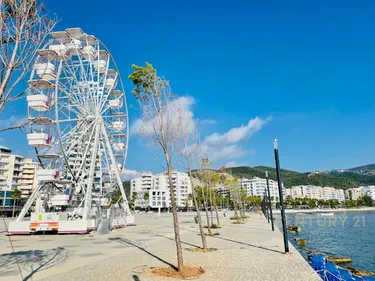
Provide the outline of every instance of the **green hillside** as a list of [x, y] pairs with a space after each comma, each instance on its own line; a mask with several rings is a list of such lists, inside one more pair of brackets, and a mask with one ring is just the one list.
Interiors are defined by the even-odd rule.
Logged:
[[[281, 174], [285, 187], [289, 188], [296, 185], [305, 185], [309, 184], [321, 186], [328, 186], [338, 188], [343, 188], [358, 187], [362, 183], [371, 184], [371, 180], [368, 180], [365, 176], [355, 173], [352, 174], [359, 175], [359, 177], [350, 176], [346, 177], [338, 174], [346, 174], [344, 173], [337, 173], [337, 175], [318, 174], [308, 173], [303, 173], [287, 170], [282, 169]], [[255, 176], [265, 178], [265, 171], [268, 171], [269, 177], [271, 179], [276, 180], [276, 172], [275, 168], [268, 167], [262, 166], [250, 167], [243, 166], [239, 167], [227, 168], [226, 172], [233, 175], [233, 176], [251, 178]], [[375, 177], [373, 178], [374, 182], [375, 182]]]
[[357, 167], [355, 167], [348, 170], [351, 172], [356, 172], [366, 174], [374, 174], [375, 170], [375, 164], [368, 164], [370, 165], [365, 165]]

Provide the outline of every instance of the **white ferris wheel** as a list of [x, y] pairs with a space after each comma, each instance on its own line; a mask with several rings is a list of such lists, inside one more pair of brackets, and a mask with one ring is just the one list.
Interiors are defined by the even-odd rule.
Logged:
[[[9, 232], [15, 234], [25, 231], [29, 232], [54, 230], [60, 233], [83, 232], [98, 228], [105, 218], [110, 223], [110, 227], [123, 226], [135, 223], [129, 209], [127, 200], [120, 176], [121, 171], [124, 167], [127, 155], [129, 131], [126, 98], [120, 75], [115, 62], [106, 47], [96, 37], [86, 34], [79, 28], [71, 28], [64, 31], [53, 32], [45, 47], [39, 51], [31, 75], [27, 97], [29, 126], [27, 136], [29, 145], [34, 147], [42, 168], [37, 171], [37, 186], [15, 222], [10, 228]], [[110, 202], [109, 195], [119, 187], [123, 200], [123, 204], [113, 204], [121, 207], [104, 213], [101, 207], [118, 202]], [[23, 219], [30, 209], [34, 209], [29, 222]]]

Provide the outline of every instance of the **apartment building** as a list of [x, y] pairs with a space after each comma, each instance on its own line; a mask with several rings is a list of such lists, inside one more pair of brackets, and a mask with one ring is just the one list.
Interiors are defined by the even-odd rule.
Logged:
[[363, 188], [365, 187], [359, 187], [357, 188], [352, 188], [345, 190], [345, 197], [347, 200], [351, 200], [355, 201], [357, 200], [364, 195]]
[[16, 189], [21, 189], [21, 198], [25, 199], [29, 197], [36, 184], [35, 178], [36, 174], [39, 164], [34, 162], [31, 158], [24, 159], [26, 158], [24, 156], [12, 154], [11, 149], [0, 145], [0, 206], [9, 206], [13, 205], [12, 191]]
[[136, 192], [135, 206], [138, 206], [142, 208], [147, 208], [149, 205], [149, 200], [145, 200], [145, 194], [149, 192], [153, 186], [153, 174], [149, 173], [143, 173], [141, 177], [140, 178], [132, 179], [131, 182], [131, 198], [129, 199], [132, 199]]
[[9, 168], [7, 174], [8, 190], [20, 189], [22, 174], [24, 161], [24, 156], [11, 154], [9, 158]]
[[37, 171], [39, 167], [39, 163], [38, 162], [34, 162], [33, 159], [29, 158], [25, 158], [24, 161], [21, 180], [20, 179], [20, 184], [19, 188], [21, 191], [21, 198], [28, 198], [31, 194], [32, 192], [35, 188], [37, 183], [36, 178]]
[[8, 179], [10, 164], [11, 149], [8, 148], [3, 146], [0, 146], [0, 190], [5, 191], [9, 190], [8, 189]]
[[[264, 196], [267, 185], [266, 179], [257, 177], [251, 178], [253, 179], [241, 178], [239, 181], [239, 185], [241, 189], [245, 190], [248, 196]], [[276, 181], [270, 180], [269, 181], [270, 195], [272, 200], [275, 201], [279, 201], [278, 184]]]
[[[132, 179], [131, 182], [131, 199], [135, 191], [137, 194], [137, 198], [135, 201], [135, 205], [144, 208], [148, 207], [155, 208], [169, 208], [171, 205], [170, 199], [169, 180], [166, 172], [160, 174], [154, 175], [147, 173], [143, 174], [140, 178]], [[188, 195], [192, 193], [190, 179], [187, 173], [183, 173], [175, 171], [173, 171], [172, 176], [172, 180], [174, 188], [174, 193], [178, 207], [185, 207], [188, 200]], [[145, 194], [148, 193], [148, 200], [145, 200]]]
[[305, 198], [310, 199], [325, 200], [337, 199], [340, 203], [345, 201], [345, 197], [344, 192], [342, 189], [336, 189], [332, 187], [325, 187], [309, 185], [302, 185], [298, 186], [294, 186], [291, 188], [290, 195], [293, 198]]

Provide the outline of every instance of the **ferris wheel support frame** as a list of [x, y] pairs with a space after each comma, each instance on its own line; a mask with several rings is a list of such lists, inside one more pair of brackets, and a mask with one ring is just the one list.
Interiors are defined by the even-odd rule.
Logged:
[[[134, 218], [131, 214], [125, 191], [121, 179], [120, 170], [124, 169], [128, 152], [129, 136], [129, 120], [123, 82], [116, 63], [106, 46], [94, 36], [86, 34], [79, 27], [53, 33], [48, 44], [40, 50], [31, 73], [30, 88], [30, 101], [40, 101], [45, 98], [44, 109], [35, 109], [29, 103], [29, 120], [40, 126], [38, 131], [29, 131], [39, 134], [40, 139], [30, 138], [29, 144], [34, 146], [43, 171], [48, 173], [53, 172], [51, 179], [42, 179], [37, 174], [37, 185], [15, 222], [11, 222], [8, 234], [25, 234], [36, 231], [44, 231], [45, 222], [51, 222], [59, 226], [52, 229], [62, 233], [85, 233], [98, 226], [101, 219], [101, 212], [103, 189], [108, 187], [110, 192], [117, 186], [120, 190], [123, 200], [120, 217], [117, 210], [112, 218], [116, 223], [110, 223], [116, 227], [134, 224]], [[53, 205], [54, 199], [50, 201], [54, 194], [66, 196], [72, 194], [77, 196], [59, 200], [67, 200], [72, 207], [76, 206], [73, 212], [67, 211], [63, 204]], [[22, 221], [36, 199], [37, 205], [31, 216], [31, 222]], [[58, 206], [56, 213], [46, 212], [47, 202], [49, 211], [51, 206]], [[54, 114], [39, 113], [48, 111], [54, 107]], [[37, 229], [32, 227], [37, 221], [41, 224]], [[37, 115], [32, 115], [31, 109], [38, 111]], [[54, 155], [59, 156], [56, 160], [50, 160]], [[97, 205], [99, 213], [92, 206]], [[41, 71], [41, 65], [47, 67]], [[33, 104], [35, 108], [42, 106]], [[47, 142], [41, 146], [42, 140]], [[54, 148], [58, 142], [60, 147]], [[93, 200], [94, 195], [99, 202]], [[97, 194], [98, 186], [101, 191]]]

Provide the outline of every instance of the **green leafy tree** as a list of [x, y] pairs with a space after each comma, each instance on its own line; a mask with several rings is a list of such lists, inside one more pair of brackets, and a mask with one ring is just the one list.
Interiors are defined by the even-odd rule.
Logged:
[[316, 208], [316, 201], [312, 200], [309, 200], [308, 204], [310, 208]]
[[335, 199], [331, 199], [333, 200], [329, 200], [330, 207], [333, 208], [337, 208], [338, 204], [339, 206], [339, 201]]
[[353, 208], [357, 206], [357, 201], [346, 200], [344, 204], [346, 208]]
[[365, 206], [369, 207], [373, 206], [373, 202], [372, 198], [368, 195], [367, 194], [363, 196], [362, 195], [361, 202], [362, 200], [362, 205]]

